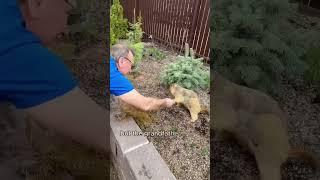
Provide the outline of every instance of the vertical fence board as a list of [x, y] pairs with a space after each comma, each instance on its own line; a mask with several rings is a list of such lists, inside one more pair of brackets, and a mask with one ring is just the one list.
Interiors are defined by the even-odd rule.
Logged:
[[152, 35], [154, 39], [165, 45], [169, 45], [174, 48], [180, 50], [184, 50], [184, 43], [189, 43], [190, 47], [192, 47], [197, 55], [209, 59], [210, 47], [210, 27], [209, 29], [210, 4], [210, 0], [121, 0], [121, 3], [124, 8], [125, 17], [132, 23], [134, 18], [133, 9], [136, 8], [136, 16], [138, 16], [140, 11], [143, 18], [143, 31], [148, 35]]

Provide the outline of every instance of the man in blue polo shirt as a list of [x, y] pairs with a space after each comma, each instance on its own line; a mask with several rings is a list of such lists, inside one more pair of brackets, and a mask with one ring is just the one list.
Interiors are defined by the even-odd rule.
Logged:
[[131, 50], [126, 46], [122, 44], [117, 44], [112, 47], [111, 50], [112, 57], [110, 57], [110, 93], [118, 97], [123, 101], [128, 104], [135, 106], [135, 107], [145, 111], [149, 111], [158, 110], [162, 108], [170, 107], [175, 104], [174, 100], [169, 98], [159, 99], [158, 98], [146, 97], [137, 92], [134, 88], [130, 81], [124, 76], [130, 72], [132, 67], [134, 63], [134, 56]]
[[70, 3], [65, 0], [1, 0], [0, 11], [0, 20], [1, 24], [0, 33], [0, 102], [9, 102], [27, 113], [41, 124], [55, 130], [63, 135], [68, 136], [82, 143], [93, 146], [106, 152], [110, 152], [109, 137], [109, 113], [98, 105], [79, 89], [76, 82], [69, 71], [58, 57], [47, 49], [45, 46], [53, 42], [59, 34], [65, 30], [67, 22], [68, 13], [71, 9]]

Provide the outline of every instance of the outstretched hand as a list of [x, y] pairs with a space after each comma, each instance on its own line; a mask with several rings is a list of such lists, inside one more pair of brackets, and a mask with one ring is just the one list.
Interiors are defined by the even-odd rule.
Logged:
[[173, 99], [167, 98], [165, 98], [166, 106], [167, 107], [171, 107], [176, 103]]

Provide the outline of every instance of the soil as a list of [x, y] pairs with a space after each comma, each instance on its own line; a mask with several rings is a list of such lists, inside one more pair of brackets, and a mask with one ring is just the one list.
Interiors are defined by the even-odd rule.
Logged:
[[[290, 143], [293, 147], [302, 147], [313, 155], [316, 160], [320, 161], [320, 135], [319, 131], [320, 127], [320, 104], [312, 104], [311, 101], [315, 91], [313, 87], [308, 88], [300, 86], [300, 90], [284, 81], [281, 90], [279, 102], [280, 106], [288, 116], [289, 139]], [[221, 141], [214, 136], [214, 132], [211, 132], [211, 178], [220, 180], [250, 180], [259, 180], [259, 174], [255, 160], [253, 155], [234, 141]], [[312, 180], [319, 179], [316, 174], [316, 171], [310, 163], [305, 162], [300, 159], [288, 159], [282, 166], [282, 178], [290, 180]]]
[[[141, 129], [145, 132], [167, 131], [175, 134], [171, 136], [148, 136], [149, 141], [152, 142], [177, 179], [184, 180], [190, 180], [209, 179], [210, 166], [209, 157], [210, 157], [209, 134], [209, 113], [201, 113], [198, 120], [192, 124], [190, 115], [187, 109], [183, 107], [174, 106], [174, 107], [165, 109], [152, 113], [153, 121], [154, 122], [142, 124], [137, 122]], [[138, 66], [136, 70], [130, 75], [128, 77], [134, 85], [137, 91], [138, 91], [145, 96], [161, 98], [173, 97], [170, 93], [168, 88], [160, 82], [160, 75], [161, 73], [169, 63], [175, 62], [177, 54], [162, 47], [156, 47], [166, 54], [166, 58], [162, 60], [156, 60], [151, 57], [145, 57]], [[197, 93], [202, 104], [209, 109], [210, 102], [209, 99], [209, 90], [198, 90]]]

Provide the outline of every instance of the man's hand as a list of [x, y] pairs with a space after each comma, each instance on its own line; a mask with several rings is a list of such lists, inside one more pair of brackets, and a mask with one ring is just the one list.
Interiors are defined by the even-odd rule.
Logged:
[[174, 105], [175, 103], [175, 101], [174, 100], [169, 98], [165, 98], [165, 102], [167, 102], [165, 104], [167, 108], [168, 106], [168, 108]]

